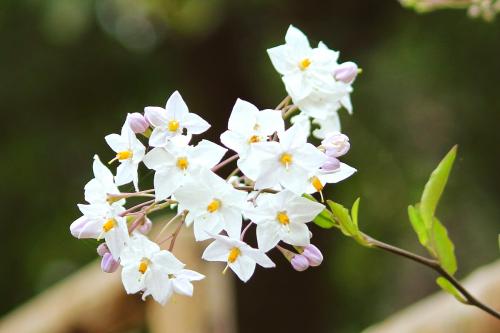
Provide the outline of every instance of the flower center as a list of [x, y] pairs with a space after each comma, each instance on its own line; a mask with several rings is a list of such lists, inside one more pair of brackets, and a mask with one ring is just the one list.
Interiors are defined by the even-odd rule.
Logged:
[[188, 159], [185, 157], [179, 157], [176, 164], [178, 168], [182, 170], [186, 170], [188, 168], [189, 164]]
[[121, 151], [116, 154], [116, 158], [121, 161], [124, 160], [131, 158], [133, 156], [133, 152], [131, 150], [127, 150], [125, 151]]
[[248, 143], [255, 143], [260, 141], [260, 137], [256, 135], [252, 135], [248, 140]]
[[318, 192], [322, 190], [324, 186], [323, 186], [321, 182], [317, 176], [313, 176], [310, 180], [313, 186]]
[[293, 158], [291, 154], [287, 153], [283, 153], [280, 157], [279, 160], [287, 169], [292, 162]]
[[238, 257], [241, 253], [240, 249], [236, 247], [233, 247], [230, 251], [228, 257], [228, 262], [230, 263], [234, 263]]
[[176, 132], [178, 130], [179, 126], [179, 122], [176, 120], [170, 120], [168, 124], [168, 130], [172, 132]]
[[211, 213], [213, 213], [220, 209], [221, 203], [221, 201], [217, 199], [213, 199], [208, 205], [207, 207], [207, 211]]
[[104, 232], [107, 232], [114, 228], [116, 225], [116, 220], [112, 218], [110, 219], [109, 219], [103, 224], [102, 228]]
[[285, 211], [281, 211], [280, 213], [279, 211], [276, 217], [276, 218], [279, 223], [283, 225], [288, 225], [290, 222], [289, 218], [286, 212]]
[[145, 274], [149, 266], [150, 260], [145, 258], [146, 259], [142, 259], [139, 265], [138, 270], [141, 274]]
[[299, 65], [300, 70], [304, 71], [306, 69], [311, 65], [311, 62], [309, 58], [304, 58], [304, 59], [300, 61], [298, 67]]

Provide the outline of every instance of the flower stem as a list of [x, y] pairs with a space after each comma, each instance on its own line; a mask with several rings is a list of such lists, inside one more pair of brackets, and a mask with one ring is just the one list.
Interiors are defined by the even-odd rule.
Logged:
[[223, 167], [235, 160], [238, 159], [239, 155], [237, 154], [234, 155], [222, 161], [211, 169], [211, 171], [216, 172]]

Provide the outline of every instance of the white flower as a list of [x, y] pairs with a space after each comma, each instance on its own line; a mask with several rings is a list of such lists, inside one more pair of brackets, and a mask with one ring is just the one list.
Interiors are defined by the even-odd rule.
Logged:
[[327, 183], [337, 183], [349, 177], [354, 174], [357, 170], [348, 165], [344, 163], [340, 162], [339, 167], [335, 170], [327, 172], [326, 173], [323, 169], [319, 169], [312, 173], [309, 179], [307, 188], [305, 193], [310, 193], [321, 192]]
[[191, 281], [202, 280], [204, 276], [196, 272], [184, 269], [185, 265], [176, 258], [171, 252], [164, 250], [160, 250], [160, 247], [143, 235], [137, 234], [130, 241], [128, 245], [124, 250], [121, 257], [122, 273], [122, 282], [127, 293], [131, 294], [143, 291], [143, 299], [150, 295], [161, 304], [165, 304], [174, 292], [188, 296], [192, 296], [193, 288]]
[[266, 268], [271, 268], [276, 266], [265, 253], [257, 249], [252, 248], [244, 242], [238, 239], [230, 238], [226, 236], [218, 235], [212, 235], [216, 239], [205, 250], [202, 256], [203, 259], [209, 261], [214, 261], [227, 262], [227, 267], [231, 268], [236, 275], [244, 282], [248, 281], [254, 272], [256, 264]]
[[189, 212], [186, 218], [186, 225], [191, 225], [194, 221], [194, 234], [197, 241], [201, 241], [206, 239], [211, 238], [210, 234], [217, 234], [224, 230], [226, 230], [230, 237], [237, 238], [240, 236], [242, 221], [242, 210], [246, 205], [247, 193], [235, 189], [223, 179], [208, 169], [204, 169], [185, 183], [182, 187], [174, 193], [175, 198], [179, 203], [179, 211], [189, 210]]
[[338, 112], [334, 112], [324, 119], [313, 119], [313, 123], [321, 126], [313, 131], [313, 136], [320, 139], [324, 139], [329, 133], [336, 132], [341, 132], [341, 126], [339, 117]]
[[138, 174], [137, 169], [145, 154], [145, 147], [136, 137], [127, 120], [121, 130], [121, 134], [111, 134], [106, 136], [105, 139], [112, 150], [116, 152], [116, 157], [111, 161], [118, 160], [120, 164], [117, 169], [117, 173], [115, 179], [117, 185], [124, 185], [132, 181], [137, 192], [138, 190]]
[[269, 194], [261, 195], [257, 201], [257, 207], [250, 209], [245, 212], [245, 216], [257, 224], [257, 238], [259, 250], [266, 252], [273, 248], [278, 244], [280, 240], [288, 244], [298, 246], [307, 246], [310, 242], [310, 233], [305, 223], [312, 221], [324, 208], [323, 205], [312, 201], [286, 190], [275, 194]]
[[314, 88], [331, 92], [335, 90], [336, 86], [336, 82], [332, 74], [333, 69], [337, 66], [338, 53], [329, 49], [321, 42], [317, 48], [312, 49], [307, 38], [298, 28], [290, 26], [285, 37], [285, 44], [269, 49], [268, 53], [275, 68], [282, 76], [287, 91], [292, 98], [295, 104], [308, 96], [312, 93]]
[[[121, 194], [117, 186], [114, 181], [114, 178], [110, 170], [102, 163], [97, 155], [94, 156], [93, 168], [94, 178], [87, 183], [84, 188], [85, 190], [85, 200], [92, 204], [100, 203], [104, 203], [108, 202], [108, 194]], [[122, 205], [126, 202], [124, 199], [121, 200], [116, 203]]]
[[245, 175], [250, 178], [255, 180], [255, 189], [271, 188], [277, 185], [281, 185], [286, 188], [298, 194], [304, 193], [306, 186], [306, 182], [311, 172], [319, 168], [327, 158], [324, 154], [311, 144], [307, 142], [308, 133], [303, 126], [296, 124], [284, 132], [277, 134], [281, 142], [271, 142], [255, 143], [251, 153], [246, 160], [240, 163], [240, 168]]
[[264, 110], [260, 111], [252, 103], [238, 99], [234, 106], [229, 119], [228, 130], [221, 135], [221, 141], [224, 145], [238, 153], [241, 158], [245, 158], [253, 143], [267, 141], [269, 136], [276, 132], [284, 131], [284, 122], [282, 118], [281, 111], [273, 110]]
[[157, 107], [145, 107], [145, 116], [148, 122], [152, 124], [154, 128], [149, 140], [149, 144], [154, 147], [160, 147], [165, 146], [172, 137], [184, 134], [185, 129], [188, 135], [204, 133], [211, 125], [194, 113], [190, 113], [186, 104], [177, 90], [168, 99], [165, 108]]
[[80, 239], [84, 238], [105, 239], [107, 245], [114, 259], [117, 260], [120, 256], [122, 251], [129, 240], [129, 234], [125, 218], [119, 215], [126, 209], [121, 206], [116, 204], [110, 205], [106, 203], [95, 203], [97, 204], [84, 205], [80, 204], [78, 206], [83, 215], [71, 224], [70, 229], [73, 236]]
[[154, 182], [155, 194], [157, 201], [165, 199], [174, 193], [178, 188], [184, 184], [191, 174], [201, 168], [209, 169], [216, 165], [222, 158], [227, 149], [207, 140], [203, 140], [196, 146], [190, 146], [188, 145], [182, 146], [171, 144], [164, 148], [155, 148], [148, 152], [144, 158], [144, 164], [149, 168], [155, 170]]

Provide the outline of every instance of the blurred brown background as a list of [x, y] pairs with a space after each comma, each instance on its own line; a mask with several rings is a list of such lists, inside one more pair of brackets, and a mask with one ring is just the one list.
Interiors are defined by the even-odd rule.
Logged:
[[[75, 204], [83, 200], [83, 185], [91, 176], [92, 155], [97, 152], [105, 161], [112, 156], [103, 139], [105, 135], [119, 130], [127, 112], [141, 112], [145, 105], [163, 105], [173, 90], [179, 89], [192, 111], [201, 115], [213, 125], [207, 136], [214, 141], [225, 128], [232, 105], [239, 96], [263, 108], [274, 107], [286, 93], [266, 54], [266, 49], [282, 43], [289, 23], [302, 29], [315, 44], [322, 39], [328, 46], [341, 51], [341, 61], [355, 60], [364, 70], [353, 86], [354, 115], [341, 114], [344, 130], [350, 137], [352, 148], [346, 160], [360, 171], [350, 180], [330, 188], [329, 197], [348, 205], [361, 195], [360, 224], [368, 234], [414, 251], [421, 251], [406, 216], [406, 205], [416, 202], [429, 173], [452, 144], [459, 143], [459, 156], [438, 214], [456, 243], [460, 277], [498, 257], [500, 133], [499, 129], [500, 23], [468, 19], [463, 12], [442, 11], [421, 16], [404, 9], [395, 0], [319, 1], [148, 0], [139, 2], [130, 0], [4, 0], [0, 2], [0, 43], [1, 173], [0, 200], [2, 207], [1, 240], [0, 314], [4, 314], [95, 258], [94, 241], [77, 241], [69, 234], [69, 224], [79, 215]], [[396, 257], [362, 248], [334, 231], [315, 230], [313, 241], [321, 247], [326, 257], [324, 265], [301, 273], [294, 272], [278, 253], [271, 254], [279, 267], [273, 271], [259, 270], [247, 284], [237, 283], [237, 313], [239, 332], [356, 332], [436, 290], [432, 272]], [[145, 170], [143, 184], [151, 183], [152, 175]]]

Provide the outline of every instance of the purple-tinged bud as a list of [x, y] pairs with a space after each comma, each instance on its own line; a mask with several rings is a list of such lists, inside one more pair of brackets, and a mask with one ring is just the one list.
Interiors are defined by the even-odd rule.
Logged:
[[308, 259], [303, 255], [301, 254], [296, 254], [291, 260], [291, 264], [293, 268], [297, 271], [304, 271], [310, 266], [309, 263]]
[[105, 253], [102, 258], [101, 263], [101, 267], [102, 271], [108, 273], [112, 273], [116, 271], [119, 266], [119, 262], [115, 260], [111, 254], [112, 253]]
[[340, 162], [337, 158], [333, 157], [328, 157], [321, 167], [321, 171], [328, 173], [333, 172], [339, 169], [340, 167]]
[[70, 226], [70, 231], [73, 236], [79, 239], [84, 238], [94, 238], [95, 236], [95, 231], [93, 228], [89, 228], [89, 226], [91, 226], [89, 219], [85, 216], [81, 216], [81, 217], [74, 221]]
[[152, 227], [152, 221], [148, 218], [146, 217], [144, 222], [138, 227], [138, 231], [144, 235], [146, 235], [151, 231]]
[[129, 113], [127, 116], [127, 120], [132, 131], [137, 134], [143, 133], [150, 127], [149, 123], [145, 117], [141, 114], [136, 112], [137, 113]]
[[323, 259], [323, 256], [321, 252], [315, 245], [311, 244], [308, 244], [304, 249], [302, 253], [302, 255], [306, 257], [308, 261], [309, 265], [313, 267], [318, 266], [322, 263]]
[[99, 256], [103, 257], [105, 253], [110, 253], [109, 248], [108, 248], [106, 243], [101, 243], [97, 248], [97, 252]]
[[330, 157], [339, 157], [345, 155], [349, 151], [350, 147], [349, 138], [345, 135], [339, 132], [331, 132], [326, 135], [325, 139], [323, 139], [321, 143], [325, 150], [325, 154]]
[[336, 80], [341, 81], [347, 84], [349, 84], [353, 82], [356, 77], [358, 73], [358, 66], [353, 62], [345, 62], [341, 64], [334, 70], [333, 74]]

